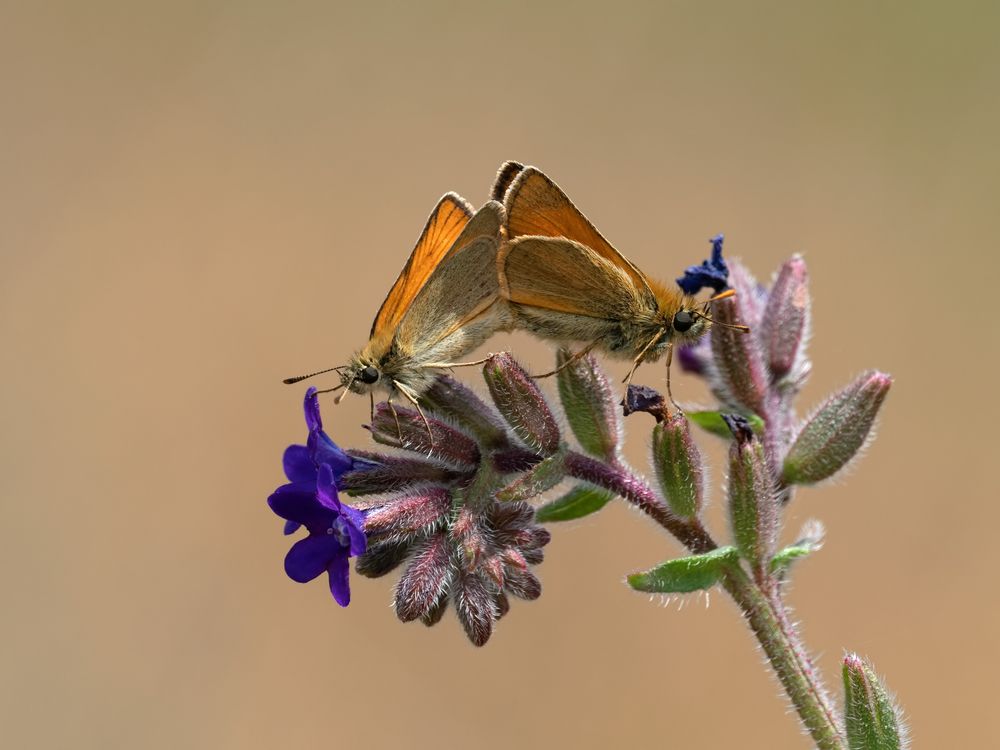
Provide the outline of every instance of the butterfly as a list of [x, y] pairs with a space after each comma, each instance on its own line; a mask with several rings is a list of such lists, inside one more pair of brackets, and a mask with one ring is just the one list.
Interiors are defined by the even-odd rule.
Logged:
[[584, 347], [564, 363], [562, 367], [596, 349], [614, 358], [633, 361], [624, 383], [629, 383], [639, 364], [667, 356], [667, 386], [669, 392], [669, 366], [675, 344], [695, 341], [709, 330], [713, 321], [708, 315], [710, 303], [733, 295], [730, 289], [701, 304], [677, 288], [666, 286], [649, 277], [613, 247], [555, 183], [537, 168], [509, 161], [500, 167], [492, 191], [493, 200], [502, 200], [506, 214], [506, 241], [498, 256], [498, 271], [501, 294], [510, 304], [514, 327], [551, 341], [584, 343]]
[[487, 340], [496, 331], [509, 329], [511, 321], [506, 301], [501, 297], [496, 267], [505, 217], [501, 203], [491, 200], [474, 213], [471, 204], [454, 193], [447, 193], [438, 201], [406, 263], [375, 316], [367, 345], [353, 355], [347, 364], [283, 381], [290, 384], [332, 370], [338, 371], [342, 383], [329, 391], [343, 390], [337, 402], [349, 391], [365, 395], [380, 390], [389, 392], [389, 405], [398, 393], [413, 404], [422, 415], [419, 399], [443, 368], [474, 364], [455, 361]]

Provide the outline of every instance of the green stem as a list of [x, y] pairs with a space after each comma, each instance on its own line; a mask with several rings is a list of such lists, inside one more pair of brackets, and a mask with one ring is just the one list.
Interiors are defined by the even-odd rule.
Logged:
[[[838, 721], [827, 694], [801, 640], [788, 615], [776, 584], [770, 577], [766, 580], [770, 593], [753, 581], [743, 568], [736, 566], [723, 579], [723, 586], [739, 606], [802, 721], [820, 750], [847, 750]], [[611, 465], [571, 451], [567, 456], [566, 468], [568, 474], [614, 492], [639, 508], [693, 552], [699, 554], [715, 549], [717, 545], [698, 519], [682, 519], [671, 513], [668, 507], [645, 482], [620, 464]]]
[[723, 581], [723, 586], [739, 606], [803, 723], [820, 750], [847, 750], [835, 711], [816, 671], [775, 587], [773, 595], [769, 595], [751, 579], [741, 567], [734, 567]]

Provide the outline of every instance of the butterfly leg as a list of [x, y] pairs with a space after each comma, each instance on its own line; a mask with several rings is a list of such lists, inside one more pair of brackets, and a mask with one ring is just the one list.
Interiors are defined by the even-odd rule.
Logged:
[[486, 357], [479, 360], [468, 362], [433, 362], [422, 365], [422, 368], [447, 369], [480, 365], [490, 361], [495, 355], [492, 353]]
[[552, 371], [537, 375], [531, 376], [534, 379], [540, 379], [549, 377], [557, 374], [567, 367], [583, 358], [588, 354], [596, 347], [600, 340], [595, 340], [578, 352], [572, 355], [564, 362]]
[[676, 409], [679, 412], [683, 413], [683, 410], [673, 397], [671, 387], [671, 365], [674, 351], [673, 342], [667, 345], [666, 362], [666, 385], [668, 397], [670, 401]]
[[630, 384], [635, 371], [642, 362], [647, 352], [665, 335], [666, 331], [661, 330], [648, 342], [633, 360], [633, 364], [623, 382], [626, 386], [626, 391]]
[[423, 421], [428, 434], [430, 445], [429, 455], [433, 451], [434, 445], [434, 436], [429, 421], [426, 416], [418, 401], [416, 393], [409, 387], [397, 381], [392, 381], [397, 389], [413, 404]]
[[397, 430], [397, 436], [401, 443], [403, 439], [401, 427], [398, 414], [393, 403], [393, 394], [391, 392], [388, 398], [387, 397], [386, 403], [393, 415]]

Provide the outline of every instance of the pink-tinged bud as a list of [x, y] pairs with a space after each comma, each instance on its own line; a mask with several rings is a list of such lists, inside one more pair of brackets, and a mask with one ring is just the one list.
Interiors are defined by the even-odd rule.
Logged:
[[867, 371], [857, 378], [852, 384], [832, 396], [807, 420], [792, 444], [783, 464], [783, 479], [788, 484], [812, 484], [829, 478], [845, 467], [861, 450], [869, 438], [878, 413], [893, 381], [889, 375], [876, 371]]
[[855, 654], [849, 654], [844, 658], [843, 672], [845, 699], [845, 724], [848, 746], [853, 749], [901, 750], [909, 745], [906, 736], [906, 732], [893, 698], [881, 683], [870, 664]]
[[[742, 265], [732, 262], [732, 284], [737, 293], [734, 297], [713, 303], [710, 314], [716, 322], [711, 329], [711, 342], [713, 354], [712, 383], [714, 389], [721, 398], [732, 405], [763, 416], [764, 404], [769, 382], [766, 366], [760, 347], [760, 336], [756, 329], [762, 309], [755, 281]], [[749, 325], [752, 332], [746, 333], [730, 326]]]
[[419, 492], [392, 499], [381, 505], [373, 508], [366, 513], [364, 527], [366, 535], [375, 539], [390, 539], [410, 537], [428, 530], [434, 526], [445, 521], [451, 509], [451, 495], [447, 489], [438, 487], [428, 487]]
[[560, 434], [558, 424], [538, 386], [523, 368], [507, 352], [493, 356], [484, 367], [484, 377], [498, 410], [517, 435], [529, 446], [540, 451], [544, 455], [551, 455], [560, 448]]
[[397, 615], [401, 621], [408, 622], [426, 616], [439, 605], [442, 593], [447, 590], [451, 576], [451, 571], [448, 538], [442, 534], [435, 534], [417, 547], [417, 551], [401, 578], [396, 589], [394, 605]]
[[[372, 463], [361, 470], [352, 471], [343, 475], [338, 485], [352, 496], [386, 493], [400, 491], [417, 484], [432, 482], [447, 482], [457, 478], [456, 472], [445, 467], [420, 459], [403, 456], [393, 456], [367, 451], [352, 450], [348, 453], [351, 457], [364, 459]], [[358, 507], [359, 503], [351, 503]]]
[[525, 600], [534, 600], [540, 597], [542, 590], [540, 581], [529, 570], [508, 569], [504, 587], [505, 591], [512, 595]]
[[497, 618], [498, 620], [504, 617], [510, 610], [510, 604], [509, 599], [504, 592], [500, 592], [496, 600], [498, 611]]
[[654, 428], [652, 442], [652, 460], [663, 494], [674, 513], [683, 518], [694, 518], [699, 513], [703, 503], [705, 482], [702, 456], [691, 436], [687, 419], [679, 412], [668, 417]]
[[441, 620], [447, 608], [449, 599], [449, 591], [445, 587], [440, 593], [436, 602], [425, 614], [420, 617], [421, 622], [428, 627], [435, 625]]
[[426, 403], [430, 410], [454, 420], [458, 425], [474, 436], [484, 449], [493, 450], [507, 447], [509, 443], [507, 428], [494, 411], [489, 407], [470, 389], [455, 379], [442, 375], [434, 383], [422, 396], [422, 401]]
[[727, 417], [734, 435], [730, 453], [728, 495], [730, 520], [736, 545], [743, 557], [750, 562], [756, 575], [761, 578], [765, 576], [776, 545], [778, 526], [778, 501], [774, 490], [773, 481], [763, 447], [745, 420], [740, 417]]
[[433, 456], [462, 468], [475, 468], [480, 460], [480, 452], [474, 441], [462, 432], [445, 423], [430, 417], [425, 421], [418, 412], [396, 406], [391, 408], [387, 403], [381, 403], [376, 406], [371, 429], [373, 437], [379, 443]]
[[808, 372], [809, 366], [805, 356], [805, 348], [809, 333], [810, 303], [807, 267], [801, 256], [795, 255], [782, 266], [770, 291], [759, 329], [759, 338], [771, 376], [772, 382], [798, 382]]
[[452, 598], [458, 618], [471, 642], [477, 646], [483, 646], [491, 636], [494, 622], [499, 616], [499, 607], [496, 600], [498, 595], [479, 574], [458, 569], [453, 587]]
[[395, 569], [406, 560], [412, 550], [414, 543], [412, 539], [400, 539], [382, 542], [370, 543], [366, 552], [358, 558], [356, 565], [356, 572], [366, 577], [375, 578], [383, 576]]
[[614, 393], [607, 379], [594, 358], [590, 356], [578, 359], [569, 365], [565, 364], [572, 355], [567, 349], [560, 349], [557, 356], [557, 364], [560, 369], [557, 376], [560, 399], [569, 424], [582, 449], [592, 455], [614, 460], [618, 453], [621, 435]]

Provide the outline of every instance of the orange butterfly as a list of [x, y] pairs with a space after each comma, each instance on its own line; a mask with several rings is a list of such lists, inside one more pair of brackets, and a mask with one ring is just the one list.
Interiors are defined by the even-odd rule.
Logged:
[[[497, 256], [501, 293], [509, 302], [515, 326], [552, 341], [586, 344], [569, 362], [597, 348], [614, 358], [631, 359], [633, 364], [624, 382], [629, 382], [638, 365], [667, 355], [669, 390], [669, 365], [674, 344], [693, 341], [709, 330], [708, 303], [701, 304], [679, 290], [651, 279], [611, 245], [557, 185], [538, 169], [509, 161], [500, 167], [492, 192], [493, 199], [503, 201], [507, 216], [507, 242]], [[731, 290], [713, 298], [709, 302], [731, 296]]]
[[[372, 394], [377, 388], [389, 392], [389, 403], [398, 392], [420, 410], [419, 397], [432, 383], [440, 369], [465, 364], [454, 361], [484, 342], [496, 331], [510, 328], [509, 309], [499, 293], [496, 265], [505, 213], [500, 202], [490, 201], [474, 214], [470, 204], [455, 193], [447, 193], [439, 200], [407, 262], [376, 315], [367, 345], [353, 356], [347, 365], [333, 368], [340, 373], [341, 384], [332, 389]], [[286, 379], [291, 384], [320, 373]]]

